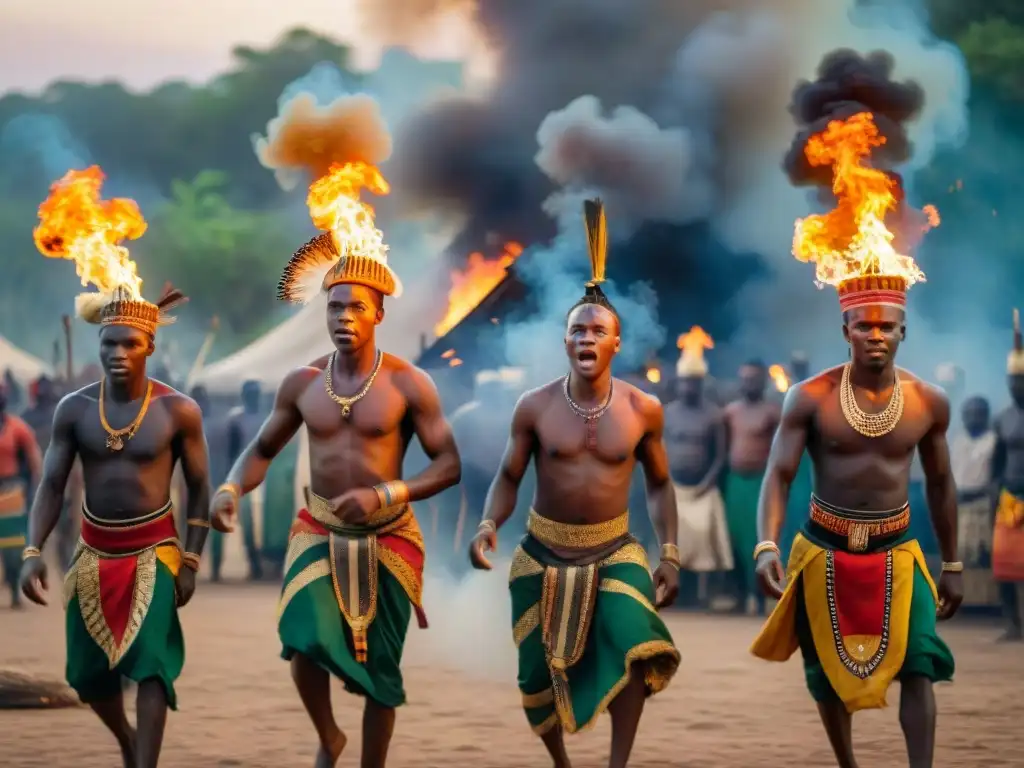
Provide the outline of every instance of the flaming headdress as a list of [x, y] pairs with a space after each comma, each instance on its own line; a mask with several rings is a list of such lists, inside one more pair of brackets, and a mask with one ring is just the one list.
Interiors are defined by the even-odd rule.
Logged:
[[377, 195], [387, 195], [391, 188], [376, 166], [391, 154], [391, 139], [376, 102], [365, 94], [344, 95], [325, 105], [320, 105], [312, 93], [303, 92], [281, 105], [280, 115], [269, 122], [266, 137], [256, 137], [255, 148], [262, 165], [275, 171], [280, 180], [291, 179], [299, 172], [313, 178], [306, 199], [312, 222], [322, 232], [293, 253], [279, 282], [278, 298], [295, 303], [308, 303], [320, 292], [340, 284], [361, 284], [388, 296], [401, 296], [402, 284], [388, 263], [388, 249], [381, 231], [376, 227], [374, 208], [360, 198], [364, 190]]
[[1008, 356], [1007, 367], [1007, 373], [1011, 375], [1020, 375], [1024, 374], [1024, 338], [1022, 335], [1019, 310], [1015, 308], [1013, 311], [1013, 346]]
[[166, 312], [187, 300], [180, 292], [167, 285], [156, 303], [147, 302], [141, 295], [142, 281], [125, 247], [119, 244], [125, 239], [138, 239], [148, 227], [136, 203], [129, 199], [119, 198], [103, 201], [100, 196], [104, 175], [99, 167], [93, 166], [82, 170], [71, 170], [51, 186], [50, 193], [38, 210], [40, 221], [33, 234], [37, 247], [44, 256], [72, 260], [83, 285], [93, 285], [98, 291], [80, 294], [75, 301], [76, 314], [87, 322], [100, 325], [124, 325], [136, 328], [152, 336], [158, 327], [175, 321]]
[[[910, 256], [900, 253], [894, 244], [895, 234], [887, 227], [886, 216], [896, 212], [901, 192], [896, 175], [872, 167], [867, 163], [873, 150], [886, 143], [870, 112], [860, 112], [848, 118], [829, 121], [825, 130], [810, 137], [804, 148], [805, 159], [813, 167], [832, 167], [832, 192], [838, 201], [836, 207], [827, 213], [797, 220], [792, 251], [797, 260], [815, 263], [817, 284], [836, 286], [842, 311], [868, 305], [885, 305], [905, 308], [907, 291], [914, 283], [925, 281], [925, 275]], [[921, 226], [926, 229], [938, 223], [937, 211], [930, 206], [925, 209], [928, 221]]]
[[704, 355], [704, 350], [714, 349], [714, 343], [711, 337], [699, 326], [694, 325], [687, 334], [680, 335], [677, 341], [677, 345], [680, 350], [680, 357], [676, 367], [676, 373], [678, 377], [704, 377], [708, 372], [708, 367]]

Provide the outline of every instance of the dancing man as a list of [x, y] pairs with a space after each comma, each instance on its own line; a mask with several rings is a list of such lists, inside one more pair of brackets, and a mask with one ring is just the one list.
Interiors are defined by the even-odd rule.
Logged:
[[[785, 661], [799, 648], [803, 656], [806, 680], [841, 768], [855, 768], [850, 715], [859, 710], [885, 706], [887, 689], [895, 678], [902, 683], [900, 715], [912, 768], [930, 768], [933, 758], [936, 711], [932, 683], [952, 679], [955, 661], [936, 631], [936, 618], [950, 618], [962, 600], [961, 563], [957, 561], [957, 501], [946, 437], [951, 409], [943, 392], [895, 366], [896, 351], [905, 334], [905, 303], [908, 281], [902, 276], [867, 275], [850, 278], [839, 284], [844, 336], [850, 345], [851, 362], [825, 371], [793, 387], [786, 398], [782, 423], [774, 440], [760, 502], [759, 543], [753, 552], [762, 589], [780, 600], [754, 644], [752, 653], [766, 660]], [[920, 547], [909, 535], [908, 475], [916, 451], [925, 471], [928, 504], [944, 561], [938, 587], [933, 583]], [[809, 520], [794, 542], [785, 577], [777, 548], [790, 488], [806, 447], [813, 463], [814, 481]]]
[[721, 409], [705, 398], [704, 381], [708, 370], [703, 349], [713, 347], [713, 341], [697, 326], [679, 339], [682, 347], [676, 370], [677, 398], [665, 408], [665, 439], [674, 485], [679, 518], [678, 542], [683, 572], [700, 575], [695, 586], [699, 603], [707, 599], [707, 573], [732, 570], [734, 566], [719, 483], [726, 456], [726, 435]]
[[[279, 387], [272, 411], [253, 440], [243, 451], [213, 500], [217, 528], [231, 531], [241, 497], [264, 483], [270, 463], [304, 424], [308, 432], [311, 479], [308, 509], [301, 510], [292, 526], [277, 616], [283, 658], [290, 661], [293, 679], [319, 738], [316, 768], [335, 765], [347, 741], [332, 713], [329, 674], [340, 678], [348, 691], [365, 697], [361, 762], [365, 768], [384, 766], [394, 726], [396, 707], [406, 702], [400, 665], [410, 615], [415, 610], [421, 627], [427, 627], [421, 604], [424, 555], [423, 539], [410, 503], [433, 496], [460, 481], [460, 459], [434, 384], [424, 371], [376, 348], [375, 327], [384, 319], [384, 296], [397, 296], [401, 286], [386, 260], [386, 250], [350, 252], [343, 256], [329, 231], [312, 239], [293, 255], [282, 278], [279, 295], [284, 300], [306, 304], [321, 290], [326, 293], [327, 326], [336, 350], [332, 355], [290, 372]], [[402, 463], [413, 436], [418, 438], [431, 463], [423, 472], [402, 481]]]
[[[34, 500], [21, 583], [27, 598], [46, 605], [47, 570], [40, 553], [60, 517], [66, 484], [77, 456], [83, 464], [85, 492], [80, 543], [64, 583], [67, 643], [67, 681], [92, 709], [117, 738], [126, 768], [157, 766], [168, 708], [176, 709], [175, 683], [184, 665], [184, 643], [177, 610], [191, 599], [208, 527], [209, 491], [207, 457], [200, 409], [192, 399], [147, 376], [146, 362], [153, 353], [157, 326], [170, 321], [165, 312], [184, 299], [179, 292], [168, 289], [155, 305], [144, 300], [134, 290], [122, 284], [109, 294], [95, 293], [80, 295], [77, 307], [80, 318], [100, 326], [100, 358], [105, 377], [63, 398], [57, 406], [41, 483]], [[169, 499], [173, 470], [180, 460], [188, 490], [188, 537], [182, 552]], [[122, 694], [122, 677], [137, 682], [137, 732], [127, 722]]]
[[1007, 621], [1007, 629], [1001, 640], [1019, 642], [1024, 637], [1019, 586], [1024, 580], [1024, 340], [1022, 336], [1018, 311], [1014, 309], [1014, 328], [1013, 347], [1008, 358], [1007, 372], [1011, 404], [996, 417], [995, 424], [996, 443], [993, 461], [993, 475], [1001, 490], [998, 501], [992, 540], [992, 569], [994, 578], [999, 584], [1000, 598]]
[[[591, 727], [606, 708], [612, 716], [611, 768], [626, 767], [646, 697], [665, 688], [678, 668], [680, 657], [656, 609], [672, 603], [678, 591], [679, 559], [675, 495], [662, 436], [663, 414], [659, 401], [611, 375], [611, 363], [620, 348], [620, 318], [600, 288], [604, 275], [606, 235], [604, 213], [600, 201], [586, 201], [585, 214], [593, 275], [581, 300], [568, 312], [565, 343], [571, 373], [523, 396], [515, 408], [508, 445], [488, 495], [484, 518], [470, 546], [470, 559], [476, 569], [492, 568], [484, 553], [497, 548], [497, 532], [515, 509], [518, 488], [532, 458], [536, 465], [537, 487], [525, 537], [514, 553], [510, 577], [513, 635], [519, 658], [519, 685], [527, 720], [544, 743], [557, 768], [570, 767], [562, 735]], [[638, 460], [645, 470], [650, 513], [662, 545], [661, 561], [652, 578], [644, 549], [629, 535], [627, 503], [633, 471]]]
[[27, 508], [24, 469], [28, 469], [29, 488], [35, 488], [40, 478], [42, 461], [37, 441], [32, 429], [20, 418], [7, 412], [7, 385], [0, 382], [0, 562], [6, 583], [10, 589], [12, 609], [21, 607], [18, 583], [20, 561], [19, 554], [26, 545]]

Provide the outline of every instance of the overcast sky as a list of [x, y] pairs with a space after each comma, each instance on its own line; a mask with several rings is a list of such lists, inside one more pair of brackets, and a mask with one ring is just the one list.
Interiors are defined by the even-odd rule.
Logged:
[[[349, 42], [359, 35], [352, 15], [355, 0], [84, 0], [0, 0], [0, 92], [14, 89], [36, 91], [55, 79], [70, 77], [92, 81], [116, 78], [134, 88], [146, 88], [168, 79], [203, 80], [229, 67], [231, 47], [240, 43], [265, 46], [291, 27], [304, 26]], [[369, 43], [360, 53], [360, 60], [372, 65], [378, 51]]]

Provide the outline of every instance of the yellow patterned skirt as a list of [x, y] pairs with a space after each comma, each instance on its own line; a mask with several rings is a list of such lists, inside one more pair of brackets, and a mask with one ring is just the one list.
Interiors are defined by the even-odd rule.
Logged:
[[[565, 525], [531, 513], [528, 534], [516, 550], [510, 574], [513, 634], [519, 657], [518, 682], [527, 719], [539, 736], [559, 725], [569, 734], [590, 728], [629, 681], [635, 664], [642, 663], [648, 695], [663, 690], [677, 671], [681, 659], [668, 630], [655, 609], [653, 582], [644, 548], [628, 535], [628, 515], [598, 525]], [[568, 559], [554, 554], [549, 546], [564, 554], [568, 550], [578, 550], [581, 557]]]

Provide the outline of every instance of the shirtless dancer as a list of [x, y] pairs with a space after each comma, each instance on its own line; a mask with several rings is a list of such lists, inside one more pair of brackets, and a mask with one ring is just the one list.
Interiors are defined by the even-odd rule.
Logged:
[[739, 368], [741, 398], [725, 407], [724, 416], [728, 434], [728, 468], [725, 491], [725, 507], [735, 566], [736, 613], [749, 612], [754, 602], [758, 613], [764, 613], [764, 598], [756, 586], [753, 564], [749, 554], [757, 542], [757, 502], [768, 460], [772, 439], [781, 417], [781, 410], [778, 403], [766, 399], [768, 381], [767, 368], [761, 360], [752, 360]]
[[[936, 632], [936, 620], [952, 617], [962, 599], [962, 564], [957, 561], [956, 495], [946, 437], [951, 412], [944, 393], [894, 365], [896, 352], [904, 336], [906, 282], [902, 277], [871, 276], [851, 278], [839, 284], [844, 334], [851, 348], [851, 362], [825, 371], [791, 388], [786, 398], [782, 423], [774, 440], [760, 500], [759, 529], [761, 541], [753, 551], [761, 588], [779, 601], [751, 650], [765, 660], [785, 661], [799, 648], [803, 655], [806, 680], [841, 768], [857, 768], [852, 746], [851, 713], [885, 706], [887, 688], [895, 678], [901, 682], [900, 722], [905, 735], [911, 768], [930, 768], [933, 763], [936, 710], [932, 683], [952, 679], [954, 658]], [[943, 558], [941, 577], [936, 590], [918, 543], [909, 537], [908, 477], [915, 452], [919, 453], [926, 477], [928, 504]], [[787, 570], [783, 571], [778, 545], [790, 489], [806, 447], [813, 464], [814, 484], [809, 521], [794, 542]]]
[[[321, 290], [326, 293], [326, 321], [336, 353], [289, 373], [281, 384], [272, 410], [253, 442], [246, 447], [213, 500], [218, 529], [231, 530], [241, 497], [264, 482], [270, 463], [305, 424], [309, 437], [311, 482], [309, 510], [301, 510], [292, 526], [277, 616], [283, 658], [290, 661], [292, 677], [319, 738], [316, 768], [334, 766], [347, 742], [332, 713], [329, 675], [340, 677], [348, 691], [365, 697], [361, 765], [366, 768], [384, 767], [394, 726], [396, 707], [406, 702], [400, 663], [410, 616], [415, 609], [421, 628], [427, 625], [421, 606], [424, 555], [423, 538], [409, 502], [429, 498], [460, 481], [460, 459], [434, 384], [424, 371], [375, 347], [375, 328], [384, 318], [383, 297], [395, 295], [401, 287], [382, 252], [340, 254], [330, 232], [313, 239], [293, 254], [280, 284], [279, 298], [306, 304]], [[401, 480], [403, 460], [412, 438], [417, 437], [431, 462], [423, 472], [405, 481]]]
[[[64, 583], [68, 682], [117, 738], [126, 768], [157, 766], [168, 708], [176, 709], [175, 683], [184, 664], [184, 642], [177, 611], [191, 599], [207, 532], [209, 496], [207, 457], [200, 410], [194, 401], [147, 375], [146, 362], [153, 353], [156, 328], [168, 320], [164, 313], [184, 298], [169, 290], [153, 305], [124, 285], [110, 294], [91, 293], [79, 297], [79, 315], [88, 322], [100, 324], [100, 356], [105, 378], [63, 398], [57, 406], [41, 483], [31, 510], [29, 541], [21, 577], [22, 590], [34, 603], [47, 604], [48, 573], [40, 552], [59, 519], [67, 482], [77, 456], [82, 462], [85, 488], [81, 540]], [[188, 491], [188, 537], [182, 552], [169, 497], [173, 471], [180, 460]], [[138, 682], [136, 715], [138, 733], [126, 720], [122, 691], [123, 677]]]
[[1024, 342], [1020, 328], [1019, 313], [1014, 310], [1014, 344], [1008, 359], [1008, 385], [1012, 403], [996, 417], [995, 424], [996, 443], [993, 460], [993, 475], [1001, 490], [997, 507], [992, 544], [992, 558], [993, 576], [999, 584], [1000, 596], [1008, 626], [1001, 640], [1018, 642], [1022, 640], [1022, 614], [1019, 586], [1024, 580]]
[[[678, 591], [675, 496], [662, 437], [663, 415], [659, 401], [611, 375], [610, 365], [620, 346], [620, 319], [598, 285], [604, 278], [605, 246], [604, 212], [599, 201], [586, 201], [585, 208], [593, 275], [583, 298], [568, 312], [565, 344], [571, 373], [524, 395], [515, 408], [507, 449], [488, 495], [484, 517], [469, 550], [474, 568], [492, 568], [484, 553], [497, 548], [497, 532], [515, 509], [518, 488], [531, 460], [536, 461], [537, 487], [526, 535], [514, 554], [510, 577], [513, 635], [519, 655], [519, 685], [527, 720], [546, 746], [556, 768], [570, 768], [562, 734], [590, 728], [606, 708], [612, 716], [611, 768], [626, 767], [646, 697], [667, 687], [681, 659], [656, 609], [672, 603]], [[638, 460], [646, 472], [650, 513], [662, 544], [661, 559], [652, 579], [644, 549], [629, 535], [627, 503], [633, 470]]]
[[26, 529], [27, 525], [26, 500], [27, 496], [23, 474], [24, 466], [28, 467], [30, 487], [34, 487], [39, 480], [42, 462], [37, 440], [31, 428], [21, 418], [7, 412], [7, 399], [8, 385], [0, 382], [0, 564], [6, 584], [10, 591], [12, 608], [21, 608], [18, 578], [20, 563], [19, 555], [26, 543]]
[[698, 601], [706, 599], [707, 586], [703, 575], [711, 572], [732, 570], [734, 564], [727, 530], [723, 503], [718, 484], [726, 457], [726, 432], [720, 408], [705, 398], [704, 387], [707, 365], [703, 353], [705, 348], [713, 348], [713, 341], [697, 326], [681, 338], [682, 349], [676, 372], [676, 398], [665, 409], [665, 439], [675, 491], [679, 519], [678, 538], [683, 572], [700, 573], [702, 582], [697, 586]]

